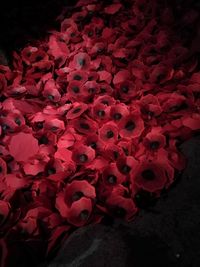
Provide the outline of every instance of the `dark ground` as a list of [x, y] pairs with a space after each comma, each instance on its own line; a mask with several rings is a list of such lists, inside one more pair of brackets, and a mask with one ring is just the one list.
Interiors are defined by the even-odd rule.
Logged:
[[[44, 264], [41, 266], [56, 267], [161, 267], [200, 267], [200, 138], [198, 137], [187, 142], [182, 146], [182, 150], [189, 160], [187, 168], [182, 175], [168, 193], [160, 198], [155, 205], [147, 209], [142, 209], [135, 221], [128, 224], [120, 221], [116, 221], [108, 220], [101, 224], [93, 226], [92, 225], [79, 229], [71, 235], [58, 255], [50, 264]], [[35, 1], [31, 0], [24, 4], [23, 1], [17, 1], [11, 4], [9, 1], [5, 2], [5, 9], [1, 8], [0, 13], [0, 30], [1, 34], [0, 43], [0, 47], [5, 52], [1, 55], [9, 54], [11, 50], [19, 48], [28, 42], [44, 35], [47, 29], [57, 25], [52, 22], [59, 13], [62, 7], [64, 0], [42, 1]], [[193, 35], [198, 45], [200, 37], [196, 36], [194, 31]], [[200, 51], [200, 44], [196, 49]], [[182, 4], [180, 0], [175, 0]]]

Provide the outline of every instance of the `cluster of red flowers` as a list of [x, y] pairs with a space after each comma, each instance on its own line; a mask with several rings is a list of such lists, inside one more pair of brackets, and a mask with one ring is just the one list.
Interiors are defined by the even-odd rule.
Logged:
[[9, 249], [19, 242], [31, 243], [40, 242], [45, 246], [45, 256], [51, 254], [60, 238], [76, 228], [89, 223], [99, 223], [105, 214], [122, 217], [129, 221], [136, 215], [138, 208], [136, 199], [140, 192], [147, 192], [156, 197], [173, 183], [175, 171], [182, 171], [186, 162], [176, 147], [178, 143], [191, 137], [194, 132], [200, 129], [200, 72], [195, 72], [198, 61], [192, 57], [185, 63], [188, 52], [179, 39], [172, 31], [174, 20], [173, 15], [168, 7], [159, 12], [159, 4], [150, 0], [123, 1], [115, 0], [108, 4], [93, 0], [80, 0], [70, 15], [66, 8], [58, 18], [61, 23], [60, 30], [50, 32], [46, 40], [40, 41], [34, 46], [30, 45], [13, 55], [13, 67], [0, 66], [0, 91], [1, 95], [0, 130], [1, 138], [0, 153], [0, 244], [1, 266], [10, 265]]

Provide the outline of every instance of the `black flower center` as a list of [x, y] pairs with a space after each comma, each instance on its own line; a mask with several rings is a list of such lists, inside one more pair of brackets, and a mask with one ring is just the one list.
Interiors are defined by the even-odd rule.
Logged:
[[155, 179], [155, 175], [153, 171], [151, 169], [147, 169], [142, 172], [142, 176], [145, 180], [149, 180], [150, 181]]
[[135, 126], [135, 123], [132, 121], [128, 121], [125, 126], [125, 128], [127, 131], [131, 131], [134, 130]]
[[113, 153], [115, 160], [118, 158], [119, 154], [117, 151], [113, 151]]
[[82, 80], [82, 77], [80, 75], [76, 74], [74, 77], [74, 80], [78, 80], [78, 81]]
[[150, 143], [150, 148], [154, 150], [154, 149], [158, 149], [160, 144], [158, 141], [154, 141]]
[[123, 93], [128, 93], [129, 89], [127, 86], [123, 86], [121, 89]]
[[6, 124], [3, 124], [2, 126], [2, 130], [5, 131], [10, 129], [10, 126]]
[[89, 32], [88, 33], [88, 37], [92, 37], [93, 36], [93, 32], [91, 31]]
[[79, 107], [73, 110], [73, 114], [75, 114], [81, 111], [81, 108]]
[[80, 127], [87, 130], [91, 128], [89, 126], [87, 123], [80, 123]]
[[113, 131], [109, 130], [106, 135], [106, 137], [110, 139], [110, 137], [111, 139], [114, 135]]
[[129, 173], [131, 169], [130, 166], [129, 166], [125, 164], [122, 168], [122, 172], [125, 174], [128, 174]]
[[79, 93], [80, 90], [78, 86], [74, 86], [72, 89], [74, 93]]
[[0, 174], [3, 170], [1, 166], [0, 165]]
[[49, 141], [47, 137], [46, 136], [42, 136], [39, 140], [39, 144], [43, 144], [47, 145]]
[[48, 175], [51, 175], [56, 173], [56, 172], [55, 168], [51, 167], [53, 168], [49, 168], [47, 172], [48, 172]]
[[86, 62], [85, 59], [81, 58], [78, 60], [79, 65], [83, 67], [84, 66]]
[[43, 122], [37, 122], [36, 125], [37, 129], [42, 129], [43, 127]]
[[81, 220], [84, 221], [88, 219], [89, 215], [89, 211], [88, 210], [84, 210], [79, 214], [81, 215], [79, 215]]
[[21, 124], [21, 120], [18, 118], [17, 119], [16, 117], [15, 122], [19, 127]]
[[72, 38], [76, 36], [76, 34], [77, 33], [73, 32], [70, 34], [70, 38], [71, 36]]
[[85, 195], [80, 191], [76, 192], [75, 192], [72, 197], [72, 201], [76, 201], [83, 197]]
[[92, 142], [90, 145], [91, 148], [96, 149], [97, 145], [95, 142]]
[[102, 93], [106, 93], [106, 89], [105, 88], [101, 88], [100, 91]]
[[99, 117], [101, 117], [105, 116], [105, 111], [103, 110], [99, 110], [98, 113], [97, 113]]
[[88, 156], [85, 154], [81, 154], [79, 157], [80, 162], [84, 163], [85, 162], [88, 160]]
[[109, 175], [107, 178], [108, 183], [112, 184], [116, 184], [117, 180], [117, 177], [114, 175]]
[[120, 113], [115, 113], [113, 117], [114, 117], [115, 120], [120, 120], [122, 116]]
[[52, 95], [48, 95], [48, 99], [52, 101], [53, 99], [54, 101], [54, 96]]

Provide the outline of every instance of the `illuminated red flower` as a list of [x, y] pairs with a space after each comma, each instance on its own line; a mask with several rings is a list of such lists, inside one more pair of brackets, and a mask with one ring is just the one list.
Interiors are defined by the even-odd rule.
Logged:
[[145, 136], [144, 141], [143, 140], [144, 145], [147, 149], [154, 150], [160, 149], [160, 148], [165, 146], [166, 142], [166, 138], [165, 137], [162, 133], [161, 129], [158, 127], [154, 127], [156, 128], [152, 128], [150, 132]]
[[69, 63], [71, 64], [69, 65], [72, 69], [83, 70], [88, 70], [90, 66], [90, 58], [88, 54], [83, 52], [81, 52], [75, 55], [73, 61]]
[[88, 146], [82, 145], [77, 146], [79, 147], [75, 147], [72, 153], [72, 159], [78, 164], [82, 165], [87, 164], [93, 161], [95, 157], [95, 150], [92, 148]]
[[32, 63], [37, 62], [43, 60], [48, 60], [48, 56], [42, 49], [38, 49], [38, 47], [35, 47], [30, 46], [26, 47], [22, 50], [21, 55], [22, 59], [27, 65], [31, 65]]
[[67, 77], [67, 81], [69, 82], [73, 80], [82, 82], [84, 84], [88, 79], [88, 73], [84, 71], [75, 70], [77, 71], [73, 71], [69, 73]]
[[68, 94], [70, 99], [74, 99], [78, 101], [78, 100], [82, 99], [82, 98], [84, 95], [83, 86], [82, 81], [74, 80], [70, 82], [69, 83], [67, 89]]
[[116, 142], [118, 139], [118, 129], [114, 123], [110, 122], [109, 122], [105, 124], [99, 129], [98, 133], [99, 131], [99, 137], [102, 141], [112, 143]]
[[118, 158], [116, 164], [117, 162], [117, 166], [120, 172], [125, 175], [129, 175], [132, 169], [133, 171], [135, 167], [137, 163], [137, 162], [134, 157], [130, 156], [122, 156]]
[[141, 135], [144, 129], [144, 123], [141, 117], [140, 113], [136, 112], [132, 112], [127, 116], [123, 118], [122, 119], [119, 123], [119, 133], [121, 137], [131, 139], [131, 138], [135, 138]]
[[87, 119], [81, 118], [79, 119], [73, 120], [72, 122], [75, 129], [79, 132], [85, 134], [90, 134], [95, 131], [97, 130], [97, 124], [92, 120], [88, 118]]
[[111, 185], [113, 186], [117, 184], [119, 184], [125, 181], [125, 176], [119, 172], [118, 167], [117, 169], [116, 163], [111, 163], [110, 165], [105, 167], [103, 170], [102, 174], [102, 178], [105, 184], [106, 183], [107, 185]]
[[88, 108], [87, 104], [75, 102], [73, 105], [73, 106], [67, 113], [66, 118], [69, 119], [74, 119], [81, 116], [81, 114], [83, 114]]
[[133, 185], [135, 183], [138, 187], [150, 192], [154, 192], [159, 191], [164, 188], [167, 182], [166, 166], [164, 163], [155, 161], [151, 162], [145, 161], [140, 163], [139, 163], [137, 167], [133, 170], [132, 169], [131, 176], [132, 181]]
[[125, 117], [129, 115], [129, 111], [127, 106], [125, 104], [121, 103], [119, 104], [118, 104], [111, 106], [110, 113], [110, 115], [113, 121], [118, 124], [119, 122], [120, 121]]
[[109, 119], [109, 115], [110, 107], [103, 105], [105, 104], [100, 103], [92, 106], [92, 112], [91, 110], [92, 116], [93, 118], [98, 121], [105, 121]]
[[135, 84], [132, 82], [127, 80], [123, 82], [119, 84], [118, 83], [117, 89], [118, 87], [118, 91], [120, 98], [121, 99], [125, 101], [129, 101], [130, 100], [134, 97], [136, 96], [137, 92]]
[[51, 79], [47, 81], [44, 87], [43, 93], [44, 97], [45, 97], [50, 101], [55, 102], [59, 102], [61, 98], [61, 96], [56, 85], [55, 81], [52, 79]]

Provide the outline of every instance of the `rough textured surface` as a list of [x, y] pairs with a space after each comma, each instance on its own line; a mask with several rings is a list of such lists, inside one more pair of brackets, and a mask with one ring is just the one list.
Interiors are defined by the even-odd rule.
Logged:
[[200, 229], [199, 231], [200, 222], [200, 138], [196, 138], [185, 143], [182, 147], [183, 152], [189, 159], [188, 165], [182, 176], [165, 196], [158, 200], [156, 204], [147, 210], [142, 210], [134, 221], [128, 224], [121, 221], [110, 222], [110, 224], [91, 225], [78, 230], [70, 236], [57, 256], [48, 267], [108, 267], [112, 266], [119, 267], [144, 267], [148, 266], [161, 267], [200, 267]]

